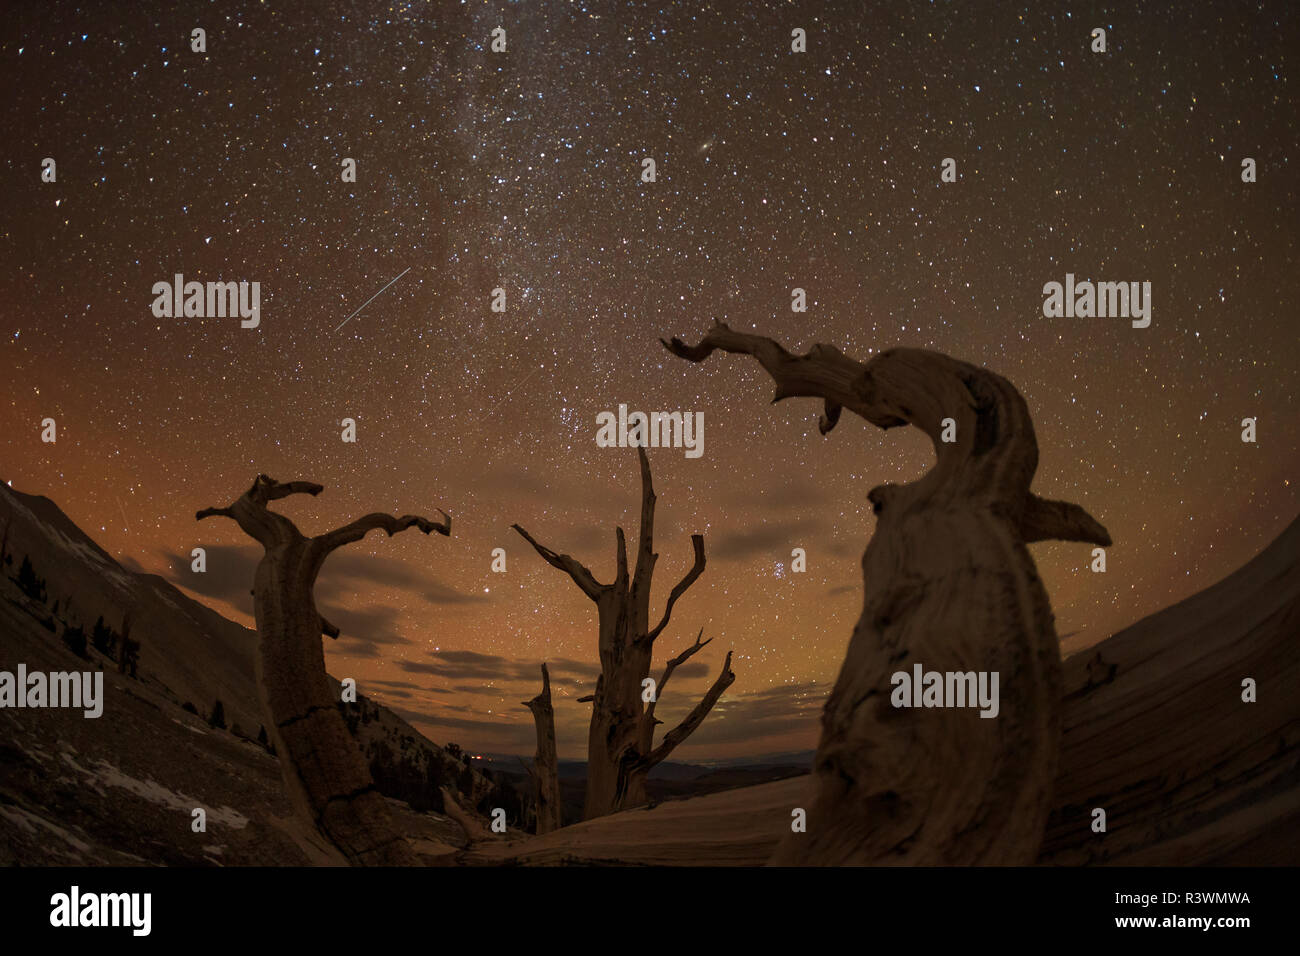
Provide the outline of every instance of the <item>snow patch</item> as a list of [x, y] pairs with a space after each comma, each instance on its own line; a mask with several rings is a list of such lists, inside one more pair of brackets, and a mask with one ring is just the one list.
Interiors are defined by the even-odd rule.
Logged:
[[230, 807], [211, 808], [203, 801], [172, 790], [151, 779], [142, 781], [127, 774], [107, 761], [101, 760], [96, 761], [96, 769], [92, 770], [77, 765], [68, 754], [64, 752], [63, 759], [81, 773], [91, 778], [91, 785], [98, 789], [98, 784], [124, 789], [133, 794], [150, 802], [191, 815], [195, 808], [204, 808], [209, 822], [241, 830], [248, 824], [249, 819]]
[[17, 806], [9, 805], [0, 805], [0, 815], [10, 820], [26, 833], [35, 834], [37, 830], [35, 824], [55, 834], [81, 853], [89, 853], [90, 845], [73, 836], [66, 830], [48, 821]]

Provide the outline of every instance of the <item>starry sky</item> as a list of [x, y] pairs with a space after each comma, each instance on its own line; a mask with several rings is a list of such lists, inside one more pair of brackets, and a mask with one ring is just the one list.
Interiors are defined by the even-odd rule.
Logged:
[[[635, 534], [639, 494], [635, 452], [596, 446], [596, 414], [618, 408], [704, 412], [704, 455], [651, 451], [660, 514], [654, 616], [691, 561], [690, 533], [704, 533], [709, 565], [657, 643], [656, 671], [702, 629], [714, 642], [678, 671], [658, 710], [670, 726], [688, 711], [733, 649], [736, 683], [674, 759], [702, 760], [808, 749], [861, 605], [860, 555], [873, 530], [868, 489], [919, 477], [934, 459], [927, 440], [909, 428], [882, 433], [849, 415], [823, 439], [810, 399], [771, 405], [767, 376], [742, 356], [691, 365], [664, 352], [659, 336], [699, 337], [714, 317], [801, 350], [825, 341], [862, 360], [894, 345], [933, 348], [1002, 373], [1021, 389], [1035, 419], [1041, 455], [1034, 491], [1081, 504], [1112, 532], [1107, 574], [1092, 574], [1085, 544], [1032, 545], [1067, 647], [1085, 645], [1221, 579], [1272, 541], [1300, 512], [1295, 319], [1300, 286], [1295, 158], [1297, 10], [1292, 2], [1168, 4], [847, 2], [181, 3], [167, 10], [58, 2], [7, 10], [1, 31], [0, 476], [22, 491], [47, 495], [125, 565], [160, 573], [245, 624], [257, 548], [229, 521], [194, 522], [195, 509], [232, 502], [258, 473], [324, 483], [325, 494], [278, 503], [309, 534], [376, 510], [454, 515], [452, 538], [376, 534], [329, 558], [317, 601], [345, 635], [326, 644], [327, 666], [409, 718], [433, 739], [485, 752], [531, 753], [539, 661], [552, 661], [561, 756], [581, 758], [597, 661], [594, 605], [508, 529], [513, 521], [612, 580], [616, 524]], [[1116, 318], [1044, 318], [1042, 285], [1070, 273], [1097, 281], [1151, 281], [1151, 327]], [[260, 281], [261, 326], [226, 318], [154, 318], [151, 287], [179, 273], [199, 281]], [[189, 571], [192, 547], [208, 548], [208, 573]], [[1240, 441], [1242, 418], [1258, 417], [1258, 443]], [[39, 441], [43, 418], [57, 419], [57, 444]], [[791, 573], [792, 548], [807, 549], [807, 573]], [[957, 183], [939, 182], [944, 157], [957, 160]], [[1095, 26], [1107, 29], [1107, 53], [1089, 51]], [[41, 182], [42, 158], [56, 158], [57, 182]], [[807, 290], [808, 311], [791, 312], [792, 288]], [[190, 50], [192, 28], [206, 29], [206, 54]], [[793, 28], [807, 30], [807, 53], [791, 52]], [[1244, 157], [1256, 159], [1258, 182], [1240, 181]], [[340, 440], [344, 417], [356, 419], [357, 443]], [[657, 182], [641, 182], [643, 158], [656, 159]], [[341, 181], [343, 158], [357, 160], [357, 182]], [[489, 50], [495, 27], [506, 28], [506, 52]], [[490, 571], [496, 547], [507, 549], [507, 572]], [[489, 309], [495, 287], [506, 290], [506, 312]]]

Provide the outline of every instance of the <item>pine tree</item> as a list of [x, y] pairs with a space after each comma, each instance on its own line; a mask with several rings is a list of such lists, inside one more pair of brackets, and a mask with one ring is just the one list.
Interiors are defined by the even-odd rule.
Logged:
[[29, 557], [24, 556], [17, 578], [18, 585], [25, 595], [34, 600], [44, 603], [47, 599], [45, 581], [37, 576]]

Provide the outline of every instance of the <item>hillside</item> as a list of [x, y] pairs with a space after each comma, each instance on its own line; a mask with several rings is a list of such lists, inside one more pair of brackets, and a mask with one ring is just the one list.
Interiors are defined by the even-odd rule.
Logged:
[[[105, 715], [96, 721], [53, 708], [37, 712], [0, 708], [0, 845], [16, 848], [14, 862], [39, 863], [45, 860], [43, 838], [90, 812], [76, 801], [112, 793], [122, 815], [90, 816], [101, 832], [68, 833], [88, 862], [173, 859], [171, 829], [188, 832], [188, 819], [174, 818], [178, 800], [198, 806], [229, 806], [230, 815], [208, 814], [211, 824], [238, 831], [231, 821], [285, 814], [276, 759], [255, 742], [262, 722], [254, 680], [256, 634], [188, 597], [159, 576], [133, 573], [117, 563], [46, 498], [25, 495], [0, 482], [0, 525], [10, 560], [0, 575], [0, 669], [13, 670], [19, 661], [42, 670], [105, 670]], [[467, 791], [475, 804], [493, 788], [490, 781], [445, 753], [392, 711], [361, 695], [357, 704], [345, 705], [345, 715], [382, 792], [419, 810], [442, 810], [440, 785]], [[89, 645], [80, 658], [60, 639], [66, 625], [81, 626], [88, 633], [101, 615], [109, 627], [120, 629], [128, 608], [132, 614], [131, 638], [142, 643], [137, 678], [117, 674], [116, 662]], [[247, 846], [249, 863], [296, 862], [287, 844], [263, 834]], [[47, 587], [44, 600], [31, 599], [13, 581], [25, 556]], [[208, 727], [206, 718], [220, 699], [229, 732]]]

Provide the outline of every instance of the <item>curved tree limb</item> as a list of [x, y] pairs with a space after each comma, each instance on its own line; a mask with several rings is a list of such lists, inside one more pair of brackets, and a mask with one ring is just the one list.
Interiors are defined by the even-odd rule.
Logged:
[[[735, 681], [735, 675], [731, 670], [732, 651], [728, 651], [721, 672], [704, 696], [681, 723], [666, 734], [659, 746], [639, 760], [638, 764], [647, 769], [651, 768], [661, 762], [683, 741], [698, 728], [722, 694]], [[689, 648], [687, 656], [699, 648]]]
[[667, 662], [664, 671], [656, 688], [655, 699], [648, 704], [644, 718], [659, 723], [653, 716], [658, 699], [662, 696], [663, 690], [675, 669], [712, 641], [712, 638], [706, 641], [701, 641], [703, 630], [702, 626], [694, 643], [686, 648], [679, 654]]
[[1110, 547], [1112, 540], [1107, 530], [1081, 507], [1071, 503], [1046, 499], [1030, 494], [1019, 523], [1019, 530], [1022, 540], [1027, 543], [1045, 540], [1079, 541]]
[[415, 526], [426, 535], [435, 532], [445, 536], [450, 535], [451, 517], [439, 509], [444, 518], [444, 522], [435, 522], [416, 515], [405, 515], [399, 518], [383, 513], [368, 514], [344, 526], [311, 539], [312, 546], [327, 553], [339, 547], [362, 539], [370, 531], [377, 529], [383, 530], [390, 536]]
[[[1037, 498], [1027, 490], [1039, 460], [1032, 425], [1024, 400], [1009, 382], [989, 371], [933, 351], [899, 348], [883, 351], [865, 363], [847, 357], [832, 345], [816, 344], [804, 355], [794, 355], [768, 337], [734, 331], [717, 321], [694, 347], [675, 337], [661, 343], [673, 354], [698, 364], [718, 350], [754, 356], [776, 383], [775, 402], [794, 396], [820, 397], [826, 404], [818, 426], [823, 435], [831, 430], [845, 407], [883, 429], [912, 424], [930, 436], [939, 463], [916, 486], [927, 494], [974, 497], [990, 495], [1026, 541], [1057, 539], [1110, 544], [1108, 532], [1080, 506]], [[956, 423], [956, 441], [943, 441], [944, 421], [950, 419]]]
[[254, 487], [262, 486], [263, 501], [277, 500], [295, 494], [307, 494], [313, 496], [319, 495], [323, 490], [323, 486], [317, 483], [305, 481], [294, 481], [283, 483], [276, 481], [268, 476], [261, 475]]
[[672, 354], [696, 363], [702, 362], [716, 350], [753, 355], [777, 384], [773, 402], [796, 396], [822, 397], [827, 405], [818, 427], [824, 435], [836, 425], [842, 407], [847, 407], [873, 423], [885, 428], [906, 424], [906, 420], [886, 408], [874, 406], [862, 389], [862, 381], [865, 365], [842, 354], [834, 346], [817, 344], [804, 356], [793, 355], [778, 343], [768, 337], [736, 332], [720, 322], [716, 323], [697, 345], [689, 346], [677, 337], [661, 342]]
[[518, 524], [511, 524], [512, 529], [519, 533], [550, 565], [566, 572], [586, 595], [593, 600], [597, 600], [610, 586], [600, 584], [588, 569], [570, 555], [558, 553], [540, 544], [524, 529]]
[[672, 589], [666, 603], [662, 618], [659, 624], [648, 632], [646, 636], [647, 642], [652, 643], [662, 632], [668, 623], [674, 606], [677, 601], [701, 575], [705, 569], [706, 561], [703, 535], [698, 533], [691, 536], [694, 553], [693, 565], [684, 577]]

